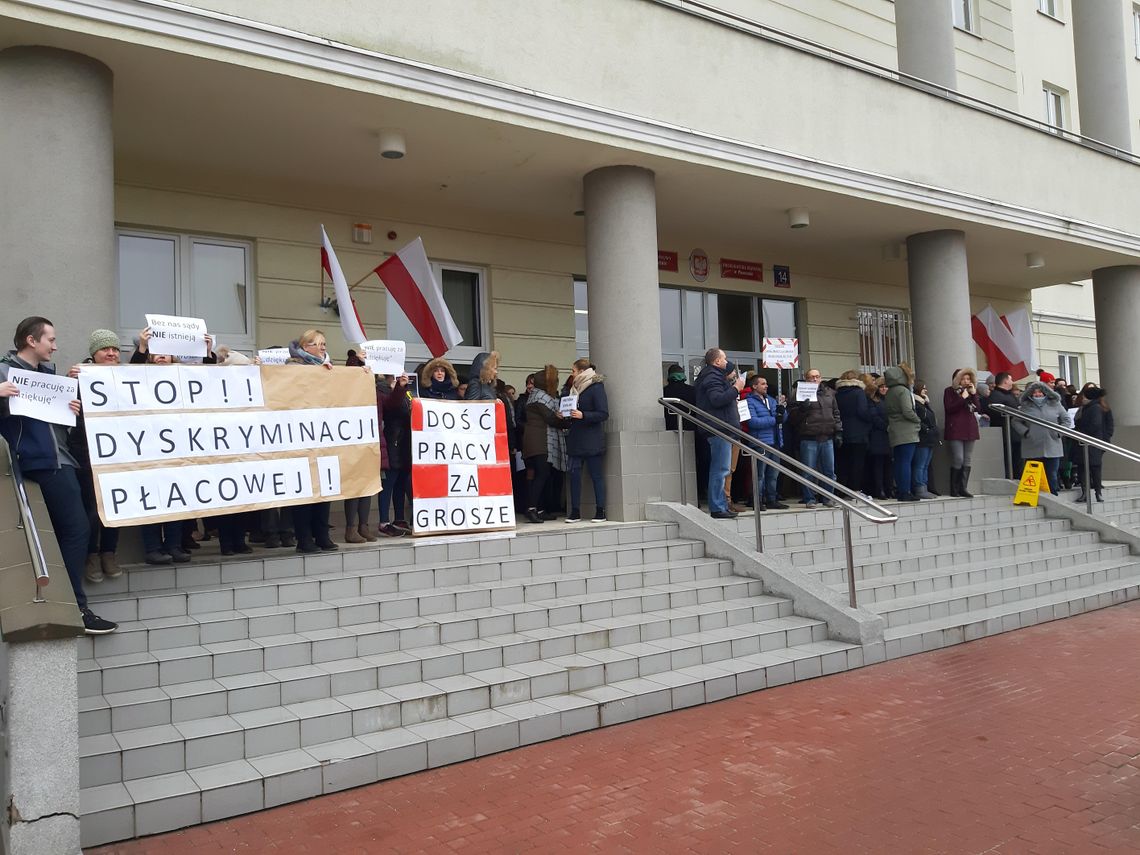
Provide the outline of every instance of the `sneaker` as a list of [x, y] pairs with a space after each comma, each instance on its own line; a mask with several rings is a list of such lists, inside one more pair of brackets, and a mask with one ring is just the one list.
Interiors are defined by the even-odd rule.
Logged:
[[790, 507], [784, 503], [777, 501], [767, 503], [767, 507], [771, 510], [786, 510]]
[[603, 507], [598, 507], [594, 516], [590, 521], [593, 523], [601, 523], [607, 521], [606, 513]]
[[173, 563], [180, 564], [189, 563], [192, 559], [189, 553], [181, 549], [171, 549], [170, 556], [173, 562]]
[[737, 518], [737, 514], [733, 513], [730, 511], [714, 511], [709, 515], [714, 519], [724, 519], [729, 520]]
[[836, 502], [830, 499], [824, 499], [821, 503], [823, 507], [828, 508], [836, 508]]
[[108, 634], [113, 632], [118, 629], [118, 624], [104, 619], [96, 615], [88, 608], [81, 609], [81, 610], [86, 635], [87, 634], [94, 635]]
[[173, 559], [169, 554], [159, 551], [153, 551], [155, 552], [150, 552], [145, 555], [145, 563], [152, 565], [168, 565], [172, 563]]
[[93, 583], [99, 583], [103, 581], [105, 576], [97, 553], [89, 553], [86, 559], [84, 576], [86, 581]]
[[524, 516], [527, 521], [533, 524], [539, 524], [545, 522], [541, 515], [533, 508], [527, 510]]
[[393, 521], [392, 525], [408, 533], [409, 533], [413, 530], [411, 526], [406, 520], [401, 519]]
[[327, 540], [317, 542], [317, 545], [321, 551], [326, 552], [337, 551], [340, 547], [330, 539], [325, 539]]
[[576, 523], [581, 522], [580, 509], [571, 509], [570, 513], [568, 513], [564, 521], [567, 523]]
[[814, 510], [818, 509], [819, 505], [816, 501], [813, 500], [809, 501], [805, 501], [804, 504], [806, 509]]
[[385, 524], [378, 527], [378, 532], [388, 537], [397, 538], [406, 536], [408, 532], [392, 524]]

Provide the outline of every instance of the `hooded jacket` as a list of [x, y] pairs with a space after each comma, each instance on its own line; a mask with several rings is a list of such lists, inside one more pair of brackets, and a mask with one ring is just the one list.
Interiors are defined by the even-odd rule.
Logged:
[[[433, 359], [425, 365], [420, 375], [420, 397], [427, 399], [448, 400], [458, 400], [458, 377], [453, 365], [448, 360], [441, 357]], [[439, 367], [445, 371], [445, 379], [441, 382], [435, 381], [432, 376]]]
[[884, 401], [884, 406], [888, 421], [888, 436], [891, 447], [918, 442], [921, 420], [915, 410], [913, 393], [910, 387], [910, 380], [901, 368], [893, 366], [885, 369], [884, 378], [888, 389]]
[[[8, 443], [19, 466], [25, 472], [59, 469], [62, 465], [77, 466], [76, 462], [67, 450], [68, 434], [67, 427], [24, 416], [11, 416], [8, 398], [0, 398], [0, 432]], [[14, 349], [0, 360], [0, 382], [6, 382], [11, 368], [56, 375], [55, 366], [51, 363], [41, 363], [35, 367], [21, 360]]]
[[835, 396], [843, 427], [844, 442], [850, 444], [865, 444], [869, 443], [872, 420], [871, 406], [862, 381], [858, 379], [837, 380]]
[[[1021, 398], [1020, 411], [1053, 424], [1065, 427], [1069, 427], [1069, 417], [1061, 402], [1060, 396], [1050, 385], [1037, 381], [1028, 384]], [[1061, 458], [1064, 454], [1062, 438], [1060, 434], [1042, 426], [1013, 418], [1013, 430], [1022, 436], [1021, 452], [1023, 459]], [[1045, 392], [1043, 404], [1035, 404], [1031, 393], [1038, 388]]]
[[465, 396], [465, 400], [485, 400], [490, 401], [497, 400], [496, 376], [500, 361], [500, 354], [496, 351], [479, 353], [472, 362]]
[[734, 385], [729, 383], [725, 370], [707, 363], [702, 369], [695, 382], [695, 406], [701, 410], [735, 428], [739, 428], [740, 422], [737, 406], [738, 394]]
[[919, 431], [919, 447], [933, 448], [940, 445], [938, 421], [936, 413], [930, 405], [928, 397], [921, 397], [915, 394], [914, 399], [915, 412], [918, 414], [921, 424]]
[[976, 372], [972, 369], [959, 369], [953, 376], [952, 384], [944, 390], [943, 400], [945, 416], [944, 438], [949, 441], [974, 441], [980, 439], [980, 431], [974, 413], [978, 411], [980, 404], [977, 393], [963, 397], [959, 391], [960, 380], [965, 374], [969, 374], [976, 389]]
[[582, 414], [582, 419], [569, 419], [566, 440], [566, 448], [568, 456], [580, 458], [604, 455], [605, 449], [604, 422], [608, 419], [608, 401], [604, 386], [604, 376], [588, 368], [578, 374], [571, 389], [572, 393], [578, 395], [577, 408]]
[[[1088, 388], [1082, 393], [1087, 401], [1078, 411], [1075, 421], [1075, 429], [1085, 434], [1107, 442], [1111, 441], [1114, 431], [1114, 418], [1111, 409], [1102, 409], [1100, 399], [1106, 394], [1102, 388]], [[1104, 454], [1103, 450], [1088, 446], [1090, 465], [1097, 465], [1101, 463]]]

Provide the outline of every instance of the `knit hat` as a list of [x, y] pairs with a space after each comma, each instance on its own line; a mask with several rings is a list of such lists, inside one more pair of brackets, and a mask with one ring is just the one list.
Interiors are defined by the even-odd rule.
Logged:
[[100, 350], [110, 347], [120, 348], [120, 342], [118, 334], [113, 331], [105, 329], [97, 329], [91, 333], [89, 341], [89, 355], [92, 356]]
[[1054, 375], [1050, 373], [1045, 371], [1041, 371], [1039, 375], [1040, 382], [1051, 384], [1055, 383], [1056, 379]]

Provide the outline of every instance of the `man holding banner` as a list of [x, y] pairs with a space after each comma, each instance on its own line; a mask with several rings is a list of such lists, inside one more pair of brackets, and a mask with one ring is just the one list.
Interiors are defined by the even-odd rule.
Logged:
[[[46, 318], [35, 316], [20, 321], [14, 336], [14, 349], [0, 360], [0, 429], [24, 477], [40, 486], [87, 634], [107, 634], [117, 630], [117, 624], [97, 616], [88, 607], [83, 584], [90, 528], [78, 478], [78, 464], [67, 449], [66, 418], [55, 414], [64, 398], [60, 391], [65, 385], [54, 385], [45, 378], [56, 376], [51, 357], [57, 349], [54, 325]], [[65, 403], [73, 424], [80, 407], [75, 391], [75, 380], [70, 380], [70, 399]]]

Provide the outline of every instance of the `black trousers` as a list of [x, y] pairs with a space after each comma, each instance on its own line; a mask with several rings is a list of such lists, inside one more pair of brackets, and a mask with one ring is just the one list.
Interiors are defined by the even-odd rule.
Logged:
[[329, 531], [329, 523], [331, 502], [320, 502], [305, 505], [298, 505], [293, 507], [294, 532], [299, 545], [314, 542], [319, 546], [330, 544]]
[[550, 465], [547, 455], [543, 454], [526, 458], [528, 485], [528, 509], [538, 509], [543, 496], [543, 491], [550, 473]]

